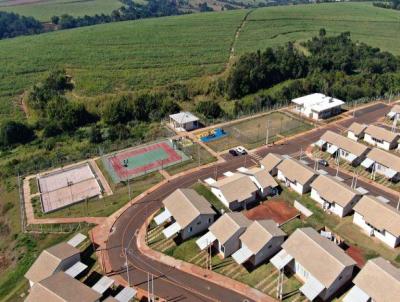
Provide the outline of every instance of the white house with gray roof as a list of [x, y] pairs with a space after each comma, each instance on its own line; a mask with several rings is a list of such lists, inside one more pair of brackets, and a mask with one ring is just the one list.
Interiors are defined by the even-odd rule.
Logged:
[[353, 280], [354, 287], [346, 294], [342, 302], [376, 302], [397, 301], [400, 296], [400, 269], [395, 267], [388, 261], [380, 257], [367, 261], [366, 264]]
[[225, 258], [231, 255], [235, 252], [240, 249], [240, 237], [251, 223], [251, 221], [240, 212], [232, 212], [224, 214], [214, 223], [209, 227], [209, 232], [204, 235], [195, 242], [201, 250], [206, 249], [209, 245], [213, 245], [218, 251], [221, 256]]
[[240, 237], [240, 248], [232, 256], [235, 261], [239, 264], [249, 261], [253, 266], [257, 266], [264, 262], [272, 256], [276, 254], [281, 248], [281, 246], [285, 239], [286, 233], [281, 230], [273, 220], [258, 220], [251, 223]]
[[353, 223], [359, 226], [365, 233], [378, 239], [389, 246], [393, 248], [400, 244], [400, 213], [396, 209], [373, 196], [369, 195], [364, 195], [354, 207], [354, 212]]
[[398, 146], [398, 142], [400, 135], [400, 134], [396, 133], [393, 132], [382, 127], [379, 127], [375, 125], [369, 125], [365, 130], [364, 141], [373, 146], [377, 146], [379, 148], [386, 150], [390, 150], [395, 148]]
[[397, 183], [400, 179], [400, 158], [396, 155], [380, 149], [373, 148], [367, 155], [365, 160], [361, 164], [362, 166], [374, 175], [377, 174], [381, 175], [390, 180]]
[[170, 120], [170, 124], [173, 128], [178, 130], [181, 131], [188, 131], [193, 130], [199, 127], [199, 118], [194, 115], [190, 112], [180, 112], [173, 114], [169, 115]]
[[268, 153], [264, 158], [260, 160], [260, 166], [265, 169], [273, 176], [276, 176], [278, 172], [277, 167], [282, 161], [284, 158], [282, 155], [274, 153]]
[[163, 231], [165, 237], [169, 238], [177, 234], [179, 234], [183, 240], [187, 239], [206, 230], [214, 221], [216, 213], [212, 208], [209, 202], [202, 196], [192, 189], [177, 189], [175, 191], [162, 201], [165, 210], [154, 218], [155, 222], [159, 225], [168, 222], [168, 226]]
[[356, 264], [354, 260], [347, 255], [341, 248], [331, 241], [321, 236], [318, 232], [311, 228], [298, 228], [282, 245], [282, 250], [269, 261], [279, 270], [283, 270], [286, 267], [295, 273], [296, 277], [304, 283], [300, 288], [300, 292], [304, 295], [311, 301], [317, 298], [326, 301], [330, 301], [340, 288], [342, 288], [347, 282], [351, 280], [354, 268]]
[[240, 173], [249, 176], [250, 178], [257, 187], [259, 191], [258, 192], [259, 196], [264, 198], [270, 195], [275, 195], [277, 191], [278, 184], [272, 176], [266, 169], [258, 167], [254, 167], [249, 169], [242, 167], [238, 169], [239, 174]]

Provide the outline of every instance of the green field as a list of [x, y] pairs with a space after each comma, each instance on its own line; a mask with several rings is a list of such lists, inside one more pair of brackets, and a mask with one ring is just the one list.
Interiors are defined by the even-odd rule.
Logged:
[[[223, 71], [229, 58], [230, 47], [236, 30], [247, 10], [235, 11], [198, 14], [106, 24], [0, 41], [0, 89], [0, 114], [4, 117], [23, 117], [17, 104], [18, 95], [42, 78], [45, 72], [54, 66], [65, 67], [76, 83], [74, 95], [93, 108], [106, 101], [116, 93], [134, 91], [207, 76]], [[250, 14], [249, 21], [245, 23], [235, 45], [235, 54], [239, 55], [245, 52], [282, 44], [290, 40], [303, 40], [316, 35], [320, 27], [325, 27], [330, 35], [349, 30], [353, 33], [354, 38], [400, 55], [400, 40], [398, 36], [400, 29], [400, 11], [376, 8], [370, 3], [335, 3], [328, 4], [287, 6], [257, 9]]]
[[27, 3], [14, 5], [12, 0], [6, 0], [4, 1], [0, 1], [0, 11], [14, 12], [26, 16], [31, 16], [43, 22], [50, 21], [51, 17], [56, 15], [59, 16], [63, 14], [68, 14], [74, 16], [94, 15], [103, 13], [109, 15], [112, 11], [121, 7], [122, 3], [117, 0], [46, 0], [38, 1], [35, 3]]

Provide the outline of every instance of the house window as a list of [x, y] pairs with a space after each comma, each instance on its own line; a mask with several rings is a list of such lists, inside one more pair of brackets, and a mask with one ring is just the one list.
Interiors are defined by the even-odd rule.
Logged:
[[212, 219], [211, 221], [211, 218], [208, 218], [208, 223], [211, 223]]
[[223, 254], [225, 251], [225, 249], [223, 245], [220, 245], [220, 250]]
[[191, 233], [193, 229], [191, 228], [193, 227], [189, 227], [189, 233]]
[[271, 245], [268, 245], [267, 249], [268, 247], [268, 249], [272, 248], [272, 244], [269, 244]]
[[197, 223], [197, 225], [200, 225], [201, 224], [201, 220], [200, 219]]

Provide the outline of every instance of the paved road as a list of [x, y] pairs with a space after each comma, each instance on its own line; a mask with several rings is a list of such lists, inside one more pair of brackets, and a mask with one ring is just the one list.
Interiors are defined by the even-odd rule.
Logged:
[[[128, 209], [119, 217], [115, 224], [115, 229], [109, 238], [107, 245], [110, 260], [113, 271], [120, 271], [122, 276], [127, 280], [127, 275], [123, 272], [125, 267], [124, 251], [126, 248], [130, 267], [129, 277], [131, 285], [147, 289], [147, 271], [159, 277], [154, 280], [154, 288], [155, 294], [172, 301], [248, 301], [245, 297], [227, 288], [212, 283], [175, 269], [153, 260], [140, 253], [137, 248], [135, 235], [140, 227], [144, 224], [146, 218], [161, 206], [161, 200], [178, 188], [190, 186], [199, 179], [204, 179], [208, 177], [215, 177], [216, 173], [221, 176], [223, 172], [236, 169], [241, 166], [254, 164], [254, 159], [248, 156], [230, 157], [226, 163], [219, 164], [214, 167], [210, 167], [170, 181], [142, 199], [140, 203], [136, 204]], [[377, 104], [357, 111], [355, 117], [323, 129], [319, 129], [288, 141], [282, 144], [263, 148], [257, 151], [257, 156], [264, 156], [270, 152], [285, 154], [297, 154], [301, 149], [305, 150], [308, 145], [318, 140], [321, 135], [328, 129], [338, 132], [342, 131], [355, 121], [368, 124], [374, 122], [388, 112], [388, 106], [381, 104]], [[376, 195], [381, 195], [393, 200], [390, 195], [366, 183], [360, 182], [358, 184]], [[347, 182], [351, 181], [347, 176], [339, 174]], [[336, 171], [329, 168], [327, 172], [336, 173]]]

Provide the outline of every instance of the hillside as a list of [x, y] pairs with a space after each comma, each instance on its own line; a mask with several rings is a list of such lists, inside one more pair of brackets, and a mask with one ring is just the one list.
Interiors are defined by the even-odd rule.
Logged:
[[[155, 87], [223, 72], [230, 55], [230, 49], [236, 31], [247, 11], [243, 10], [235, 11], [198, 14], [108, 24], [0, 41], [0, 55], [3, 59], [0, 63], [0, 108], [3, 118], [9, 116], [22, 116], [15, 102], [21, 93], [35, 83], [53, 66], [65, 67], [76, 84], [74, 96], [87, 102], [92, 101], [92, 107], [109, 99], [111, 94]], [[352, 32], [352, 38], [400, 55], [400, 41], [397, 36], [400, 29], [400, 12], [392, 10], [374, 8], [371, 3], [333, 3], [331, 4], [303, 5], [256, 9], [251, 12], [237, 37], [234, 45], [235, 55], [284, 43], [290, 40], [303, 40], [316, 35], [321, 27], [325, 27], [330, 35], [348, 30]]]
[[37, 1], [27, 0], [2, 0], [0, 3], [0, 11], [12, 12], [27, 16], [31, 16], [41, 21], [45, 22], [50, 21], [51, 16], [57, 15], [68, 14], [74, 16], [79, 16], [101, 14], [101, 13], [110, 14], [112, 10], [118, 9], [123, 4], [117, 0], [82, 0], [78, 1], [74, 0], [41, 0]]

